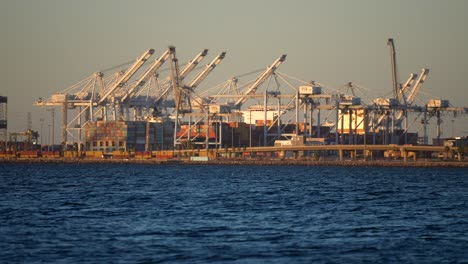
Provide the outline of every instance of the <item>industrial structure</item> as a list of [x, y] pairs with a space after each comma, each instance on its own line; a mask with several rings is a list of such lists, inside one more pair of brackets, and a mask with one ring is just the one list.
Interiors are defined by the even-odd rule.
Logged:
[[[441, 114], [468, 114], [468, 107], [451, 107], [448, 100], [432, 99], [421, 105], [416, 104], [416, 99], [429, 73], [428, 69], [423, 68], [419, 75], [412, 73], [404, 83], [399, 83], [394, 40], [389, 39], [392, 80], [392, 98], [375, 98], [366, 102], [355, 93], [360, 87], [350, 81], [346, 86], [347, 92], [332, 92], [323, 85], [313, 81], [302, 81], [277, 70], [286, 61], [286, 55], [281, 55], [269, 65], [252, 81], [241, 84], [240, 78], [246, 76], [236, 76], [210, 89], [200, 90], [199, 86], [227, 55], [223, 51], [204, 67], [197, 67], [208, 54], [208, 50], [204, 49], [188, 62], [180, 65], [176, 55], [176, 47], [170, 46], [147, 67], [145, 65], [156, 52], [152, 49], [146, 50], [126, 69], [107, 76], [100, 72], [95, 72], [87, 78], [69, 88], [46, 99], [39, 99], [34, 105], [49, 108], [61, 107], [61, 141], [66, 149], [75, 149], [79, 151], [98, 151], [103, 153], [122, 152], [136, 152], [162, 150], [238, 148], [271, 146], [344, 145], [409, 145], [428, 145], [427, 126], [429, 119], [436, 117], [438, 139], [440, 135]], [[168, 76], [162, 76], [166, 71], [160, 69], [166, 63], [169, 69]], [[189, 76], [196, 69], [200, 70], [191, 80]], [[142, 69], [142, 73], [137, 76], [137, 72]], [[419, 124], [423, 129], [415, 129]]]
[[5, 96], [0, 96], [0, 151], [3, 151], [7, 149], [7, 106], [8, 98]]

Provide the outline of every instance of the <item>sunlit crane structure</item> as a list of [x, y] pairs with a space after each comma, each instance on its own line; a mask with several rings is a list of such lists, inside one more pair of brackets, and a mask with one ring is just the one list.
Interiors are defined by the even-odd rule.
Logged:
[[[437, 117], [438, 137], [440, 137], [441, 114], [446, 113], [466, 113], [466, 108], [453, 108], [447, 100], [432, 99], [422, 106], [416, 103], [420, 90], [429, 73], [429, 69], [423, 69], [421, 74], [410, 74], [409, 78], [401, 85], [398, 80], [395, 45], [393, 39], [387, 39], [390, 47], [392, 74], [392, 97], [363, 100], [355, 92], [361, 88], [350, 81], [346, 86], [347, 91], [328, 91], [323, 84], [312, 81], [306, 82], [276, 71], [286, 59], [286, 55], [282, 55], [266, 68], [248, 74], [258, 74], [251, 82], [243, 83], [239, 79], [247, 75], [238, 75], [209, 90], [201, 91], [198, 87], [226, 56], [226, 52], [222, 52], [203, 68], [197, 67], [209, 52], [205, 48], [186, 64], [179, 64], [175, 47], [171, 45], [149, 65], [145, 65], [154, 53], [154, 49], [147, 49], [126, 69], [121, 69], [104, 77], [104, 72], [96, 72], [87, 78], [61, 92], [53, 94], [49, 99], [39, 99], [34, 105], [50, 108], [58, 107], [62, 108], [62, 136], [61, 141], [65, 144], [77, 143], [81, 146], [84, 127], [97, 122], [138, 122], [146, 124], [146, 134], [150, 129], [149, 122], [170, 124], [173, 136], [172, 147], [177, 148], [186, 145], [198, 144], [208, 148], [219, 148], [224, 144], [223, 137], [224, 126], [228, 123], [232, 131], [239, 123], [248, 126], [250, 141], [248, 145], [252, 147], [252, 129], [255, 129], [257, 146], [273, 145], [275, 140], [295, 140], [297, 144], [316, 144], [313, 142], [333, 142], [337, 144], [386, 144], [395, 143], [395, 137], [405, 136], [411, 126], [423, 115], [424, 137], [423, 143], [427, 144], [426, 123], [432, 117]], [[144, 149], [150, 151], [151, 145], [147, 136]], [[409, 114], [418, 115], [409, 125]], [[187, 78], [196, 69], [200, 69], [192, 79]], [[366, 137], [370, 132], [374, 137], [371, 142]], [[161, 69], [165, 62], [170, 72]], [[245, 141], [236, 145], [246, 145]], [[334, 128], [334, 140], [331, 135]], [[234, 137], [234, 130], [230, 135]]]
[[[208, 100], [210, 103], [210, 114], [217, 115], [219, 119], [223, 116], [237, 117], [237, 119], [242, 116], [246, 119], [248, 124], [252, 126], [252, 112], [261, 114], [263, 112], [264, 127], [263, 144], [266, 145], [267, 137], [267, 124], [266, 120], [272, 120], [274, 112], [278, 123], [283, 112], [275, 107], [268, 106], [268, 97], [273, 96], [277, 98], [281, 97], [281, 93], [278, 91], [266, 91], [263, 95], [257, 94], [257, 91], [268, 78], [275, 75], [276, 69], [286, 60], [286, 56], [284, 53], [271, 64], [251, 83], [247, 86], [245, 90], [241, 91], [237, 85], [238, 78], [235, 77], [226, 82], [227, 86], [223, 88], [224, 94], [210, 95]], [[264, 98], [264, 104], [249, 107], [248, 111], [242, 111], [241, 108], [250, 98]], [[226, 103], [220, 103], [219, 98], [232, 98]]]
[[[118, 121], [144, 120], [150, 116], [150, 109], [155, 108], [159, 99], [165, 96], [164, 86], [170, 85], [170, 79], [166, 79], [162, 86], [157, 85], [158, 71], [165, 61], [169, 59], [172, 53], [175, 53], [175, 47], [171, 46], [133, 82], [130, 81], [136, 73], [154, 53], [154, 49], [148, 49], [139, 57], [135, 61], [128, 69], [116, 73], [106, 78], [102, 72], [97, 72], [76, 84], [61, 92], [53, 94], [50, 98], [44, 100], [40, 97], [35, 103], [36, 106], [48, 107], [62, 107], [62, 142], [66, 144], [72, 142], [80, 142], [81, 140], [83, 127], [89, 122], [93, 122], [97, 120], [109, 121], [113, 120]], [[179, 79], [184, 79], [206, 55], [208, 50], [204, 49], [182, 69]], [[135, 113], [131, 118], [129, 113], [132, 108]], [[147, 90], [146, 95], [141, 95], [143, 90]], [[147, 87], [150, 83], [154, 87]], [[71, 142], [67, 139], [71, 135]], [[70, 113], [72, 118], [68, 119]]]
[[[184, 136], [187, 136], [187, 140], [191, 141], [190, 132], [192, 124], [192, 117], [195, 116], [195, 126], [201, 122], [205, 121], [205, 135], [208, 135], [209, 123], [208, 109], [207, 100], [201, 97], [194, 92], [196, 87], [204, 80], [225, 57], [226, 52], [223, 52], [204, 67], [204, 69], [189, 82], [185, 86], [182, 82], [178, 69], [177, 59], [174, 57], [171, 66], [171, 77], [173, 86], [175, 102], [175, 106], [174, 147], [181, 144], [186, 141]], [[186, 133], [178, 134], [182, 119], [186, 114], [189, 118], [188, 122], [189, 124], [189, 129]], [[206, 146], [208, 146], [208, 136], [205, 136]], [[192, 111], [196, 109], [196, 114]]]

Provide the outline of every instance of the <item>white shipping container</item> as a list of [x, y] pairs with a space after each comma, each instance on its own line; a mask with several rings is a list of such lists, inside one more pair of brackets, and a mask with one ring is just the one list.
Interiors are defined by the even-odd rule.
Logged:
[[224, 105], [215, 104], [211, 104], [210, 106], [209, 104], [209, 112], [212, 113], [229, 113], [229, 109], [228, 106]]
[[299, 93], [302, 95], [315, 95], [322, 94], [322, 87], [318, 86], [299, 86]]
[[396, 99], [392, 98], [377, 98], [372, 101], [377, 105], [382, 106], [394, 106], [398, 105], [398, 101]]
[[53, 94], [51, 97], [51, 101], [55, 103], [63, 103], [67, 100], [72, 98], [71, 96], [67, 94], [57, 93], [58, 94]]
[[436, 108], [449, 107], [449, 102], [448, 100], [444, 100], [432, 99], [428, 101], [427, 106], [432, 108]]
[[205, 162], [209, 160], [210, 159], [206, 156], [202, 157], [193, 156], [189, 158], [191, 159], [189, 160], [194, 161], [198, 161]]
[[361, 102], [361, 98], [357, 97], [349, 96], [344, 96], [343, 98], [342, 96], [342, 101], [339, 103], [342, 105], [359, 105]]
[[313, 87], [311, 86], [299, 86], [299, 93], [302, 95], [312, 95], [313, 93]]

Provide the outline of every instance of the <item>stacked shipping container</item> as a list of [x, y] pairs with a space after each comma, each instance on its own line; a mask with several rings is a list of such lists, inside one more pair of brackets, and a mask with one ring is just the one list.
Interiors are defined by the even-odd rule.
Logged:
[[148, 150], [152, 150], [163, 149], [167, 146], [172, 145], [173, 136], [172, 125], [170, 122], [156, 122], [134, 121], [98, 121], [93, 123], [88, 124], [85, 128], [86, 146], [87, 150], [96, 151], [102, 151], [106, 153], [117, 151], [144, 151], [145, 149], [146, 143], [148, 143]]

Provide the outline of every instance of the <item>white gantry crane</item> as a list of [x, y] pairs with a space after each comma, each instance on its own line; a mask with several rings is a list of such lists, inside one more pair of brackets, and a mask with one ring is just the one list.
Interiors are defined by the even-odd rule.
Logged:
[[379, 125], [387, 117], [389, 117], [389, 112], [391, 112], [393, 107], [394, 113], [393, 120], [394, 125], [399, 126], [401, 125], [401, 121], [406, 111], [414, 102], [421, 88], [421, 86], [429, 73], [429, 69], [423, 69], [420, 75], [412, 73], [408, 79], [404, 84], [400, 84], [398, 80], [398, 76], [396, 60], [396, 51], [394, 41], [391, 37], [387, 43], [390, 47], [391, 57], [392, 81], [392, 86], [393, 98], [375, 98], [374, 103], [380, 108], [388, 109], [376, 119], [375, 125]]
[[269, 66], [267, 68], [246, 90], [243, 94], [243, 95], [245, 95], [240, 98], [234, 103], [233, 108], [240, 109], [241, 106], [249, 99], [248, 95], [250, 95], [255, 94], [256, 90], [260, 87], [267, 78], [273, 74], [274, 74], [275, 70], [284, 62], [286, 58], [286, 54], [283, 54]]
[[172, 72], [171, 74], [175, 100], [176, 102], [176, 109], [178, 113], [188, 113], [192, 112], [192, 102], [191, 100], [194, 96], [198, 109], [203, 110], [203, 105], [205, 100], [198, 96], [194, 95], [194, 90], [214, 69], [224, 58], [227, 52], [223, 52], [210, 62], [210, 63], [206, 65], [204, 69], [197, 75], [186, 85], [182, 85], [181, 74], [178, 70], [177, 58], [173, 58]]
[[[174, 148], [177, 144], [181, 144], [180, 138], [177, 135], [181, 121], [185, 114], [189, 114], [189, 124], [191, 124], [191, 116], [195, 115], [202, 118], [195, 122], [197, 123], [206, 117], [206, 123], [207, 125], [209, 116], [206, 116], [205, 100], [194, 93], [195, 88], [204, 80], [225, 57], [226, 52], [223, 52], [205, 66], [205, 68], [198, 74], [186, 85], [182, 85], [181, 75], [182, 75], [178, 68], [178, 61], [174, 54], [171, 62], [171, 82], [174, 94], [175, 106], [175, 110], [174, 117], [175, 115], [174, 130]], [[200, 112], [192, 112], [195, 107]]]
[[184, 86], [184, 89], [189, 93], [190, 97], [194, 97], [196, 105], [199, 109], [203, 109], [204, 100], [200, 97], [199, 96], [195, 96], [193, 93], [195, 89], [214, 69], [224, 58], [226, 54], [226, 52], [222, 52], [208, 64], [205, 67], [200, 73], [191, 80], [188, 84]]
[[145, 84], [147, 80], [152, 74], [156, 73], [159, 69], [164, 63], [165, 61], [169, 59], [170, 55], [175, 49], [175, 47], [171, 46], [151, 65], [151, 66], [146, 69], [144, 73], [140, 76], [136, 82], [126, 93], [121, 99], [121, 103], [125, 103], [128, 99], [134, 96], [137, 94], [139, 89]]
[[97, 105], [102, 105], [106, 103], [110, 95], [116, 91], [119, 88], [126, 84], [126, 83], [142, 66], [152, 55], [154, 53], [154, 49], [148, 49], [138, 58], [136, 59], [135, 63], [120, 76], [110, 87], [106, 89], [102, 95], [100, 97], [98, 103], [97, 101]]
[[427, 77], [427, 76], [429, 73], [429, 69], [422, 69], [422, 71], [421, 73], [415, 82], [413, 87], [410, 92], [407, 98], [406, 99], [407, 104], [410, 105], [414, 103], [414, 101], [417, 97], [417, 95], [418, 95], [422, 85]]
[[[208, 49], [204, 49], [198, 54], [180, 71], [178, 71], [178, 76], [177, 81], [180, 82], [186, 78], [188, 74], [192, 72], [195, 68], [205, 57], [208, 53]], [[173, 90], [173, 81], [171, 77], [163, 84], [162, 90], [156, 97], [153, 102], [155, 106], [160, 104], [168, 97], [171, 90]], [[171, 59], [171, 67], [173, 67], [174, 60], [178, 61], [177, 60], [175, 56], [175, 48], [171, 54], [170, 53]]]

